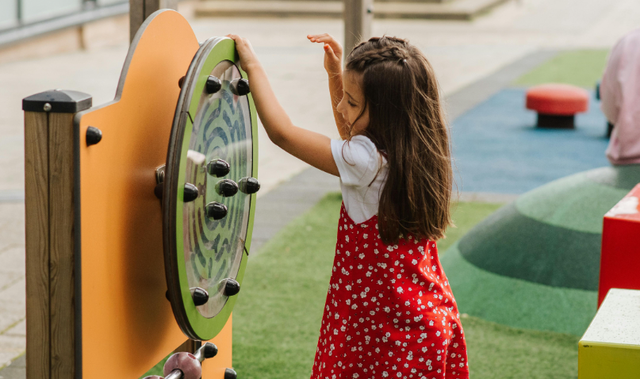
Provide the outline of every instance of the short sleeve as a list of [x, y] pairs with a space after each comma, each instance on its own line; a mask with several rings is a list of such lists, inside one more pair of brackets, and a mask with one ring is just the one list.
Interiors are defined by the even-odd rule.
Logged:
[[381, 156], [376, 147], [370, 139], [364, 136], [355, 136], [348, 140], [332, 140], [331, 143], [332, 154], [337, 166], [341, 180], [344, 185], [357, 186], [367, 186], [374, 180], [380, 168], [386, 161]]

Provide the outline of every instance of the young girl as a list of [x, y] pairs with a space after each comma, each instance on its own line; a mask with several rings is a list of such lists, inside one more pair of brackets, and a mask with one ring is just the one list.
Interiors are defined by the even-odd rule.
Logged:
[[405, 40], [391, 37], [373, 38], [356, 46], [347, 58], [346, 67], [342, 72], [342, 48], [330, 35], [308, 35], [310, 42], [323, 43], [335, 121], [343, 140], [331, 140], [325, 136], [294, 126], [276, 99], [263, 69], [247, 40], [233, 35], [243, 68], [247, 72], [258, 114], [271, 140], [289, 153], [322, 170], [340, 177], [343, 198], [334, 263], [311, 379], [392, 378], [420, 379], [445, 378], [469, 378], [466, 345], [455, 300], [439, 261], [435, 241], [444, 236], [445, 228], [451, 223], [449, 210], [452, 182], [449, 142], [436, 80], [432, 68], [422, 53]]

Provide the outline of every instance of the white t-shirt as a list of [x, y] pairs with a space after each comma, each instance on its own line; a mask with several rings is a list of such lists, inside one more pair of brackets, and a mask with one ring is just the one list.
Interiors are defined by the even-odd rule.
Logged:
[[348, 140], [331, 140], [332, 154], [337, 166], [340, 175], [342, 195], [346, 211], [355, 223], [361, 223], [368, 220], [378, 213], [379, 200], [388, 172], [387, 160], [379, 152], [374, 144], [368, 137], [357, 135]]

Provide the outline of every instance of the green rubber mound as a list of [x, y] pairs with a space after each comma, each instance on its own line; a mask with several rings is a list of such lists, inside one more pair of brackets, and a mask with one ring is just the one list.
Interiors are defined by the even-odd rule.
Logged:
[[567, 333], [579, 336], [584, 332], [595, 313], [599, 270], [602, 222], [603, 216], [640, 181], [640, 164], [596, 169], [557, 180], [520, 196], [516, 202], [503, 207], [474, 227], [442, 257], [443, 264], [462, 312], [494, 322], [514, 327]]
[[459, 243], [459, 250], [465, 259], [476, 266], [496, 274], [551, 286], [591, 290], [596, 291], [598, 284], [600, 234], [585, 233], [559, 227], [534, 220], [519, 213], [514, 205], [510, 203], [489, 217], [466, 235]]
[[640, 165], [622, 167], [606, 167], [577, 174], [555, 181], [522, 195], [514, 204], [507, 205], [480, 223], [459, 241], [459, 250], [465, 259], [476, 266], [492, 273], [551, 286], [597, 291], [598, 283], [602, 222], [604, 214], [610, 209], [640, 181]]
[[[516, 207], [519, 213], [534, 220], [550, 225], [570, 229], [577, 232], [596, 234], [601, 234], [603, 223], [603, 215], [633, 188], [633, 185], [619, 188], [610, 185], [612, 173], [618, 175], [618, 171], [613, 171], [607, 168], [589, 171], [563, 178], [535, 189], [520, 197], [516, 202]], [[627, 176], [640, 179], [640, 169], [636, 174]]]
[[459, 307], [459, 311], [482, 319], [516, 328], [550, 331], [582, 336], [596, 312], [597, 293], [593, 291], [555, 287], [534, 283], [497, 274], [481, 269], [464, 259], [458, 249], [458, 245], [454, 245], [441, 257], [441, 261]]

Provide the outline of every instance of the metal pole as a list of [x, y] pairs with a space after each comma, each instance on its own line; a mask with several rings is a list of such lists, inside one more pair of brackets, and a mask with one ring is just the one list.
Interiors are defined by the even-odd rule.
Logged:
[[139, 28], [151, 14], [160, 9], [170, 9], [177, 10], [177, 6], [178, 0], [129, 0], [130, 6], [130, 42], [133, 40]]
[[344, 49], [345, 55], [348, 55], [351, 50], [359, 43], [371, 37], [372, 33], [371, 29], [373, 17], [373, 0], [344, 0], [344, 30], [345, 34]]

